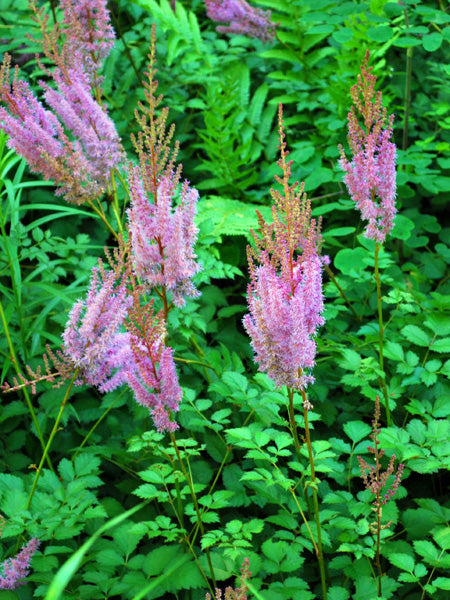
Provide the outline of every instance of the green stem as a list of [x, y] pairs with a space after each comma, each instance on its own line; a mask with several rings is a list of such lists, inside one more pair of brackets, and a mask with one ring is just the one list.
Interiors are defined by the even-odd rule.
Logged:
[[310, 462], [313, 499], [315, 517], [317, 532], [317, 542], [318, 550], [317, 555], [319, 566], [321, 580], [323, 600], [327, 600], [327, 586], [325, 570], [325, 565], [323, 553], [321, 532], [320, 515], [317, 489], [313, 454], [309, 427], [308, 416], [309, 403], [308, 403], [304, 389], [302, 387], [301, 392], [303, 400], [304, 409], [305, 435]]
[[358, 321], [361, 321], [361, 317], [357, 314], [351, 303], [346, 296], [343, 290], [339, 284], [335, 276], [331, 270], [328, 265], [324, 265], [324, 268], [326, 272], [338, 290], [341, 297], [350, 309]]
[[44, 452], [38, 467], [37, 468], [29, 498], [27, 503], [26, 510], [29, 510], [31, 503], [37, 484], [40, 475], [42, 470], [43, 464], [46, 459], [52, 442], [58, 430], [59, 425], [72, 388], [74, 382], [77, 376], [79, 368], [77, 368], [74, 373], [70, 381], [67, 389], [54, 425], [49, 437], [48, 441], [44, 449]]
[[384, 332], [381, 295], [381, 284], [379, 272], [379, 252], [382, 245], [375, 241], [375, 276], [377, 291], [378, 320], [379, 322], [379, 358], [380, 368], [382, 372], [382, 378], [381, 385], [385, 401], [387, 425], [390, 426], [391, 421], [391, 417], [389, 403], [389, 397], [386, 386], [384, 366], [383, 346]]
[[117, 221], [118, 229], [119, 233], [123, 234], [123, 229], [118, 202], [117, 189], [114, 174], [114, 170], [111, 170], [111, 177], [110, 177], [112, 192], [112, 207]]
[[[1, 301], [0, 302], [0, 316], [3, 326], [9, 349], [10, 353], [10, 358], [14, 366], [16, 372], [19, 377], [20, 373], [20, 370], [10, 335], [8, 326]], [[45, 448], [45, 444], [36, 415], [27, 387], [24, 385], [23, 390], [29, 411], [36, 430], [37, 435], [41, 444], [43, 451]], [[47, 457], [47, 463], [52, 472], [54, 472], [54, 468], [49, 457]]]
[[[196, 513], [201, 533], [204, 536], [205, 532], [198, 503], [191, 476], [187, 472], [182, 459], [176, 440], [175, 436], [173, 432], [171, 432], [170, 437], [176, 453], [180, 467], [186, 480], [188, 484]], [[209, 568], [214, 588], [216, 588], [216, 583], [214, 571], [212, 564], [209, 548], [206, 548], [206, 555]]]
[[[409, 114], [410, 104], [411, 78], [412, 71], [412, 67], [413, 47], [408, 47], [406, 53], [406, 70], [405, 93], [404, 118], [403, 137], [402, 144], [402, 148], [404, 151], [407, 149], [408, 141]], [[408, 29], [409, 25], [407, 9], [405, 8], [404, 12], [405, 18], [405, 24]]]

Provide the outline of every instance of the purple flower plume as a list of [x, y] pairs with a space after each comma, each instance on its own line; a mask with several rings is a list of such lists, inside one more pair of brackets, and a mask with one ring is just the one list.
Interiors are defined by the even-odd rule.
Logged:
[[63, 19], [65, 38], [64, 51], [67, 56], [79, 62], [90, 81], [94, 85], [98, 83], [97, 74], [104, 60], [108, 55], [114, 43], [115, 34], [110, 22], [110, 16], [106, 0], [60, 0], [60, 6], [63, 11]]
[[[354, 105], [348, 115], [349, 133], [348, 138], [353, 157], [351, 163], [347, 159], [341, 146], [340, 149], [341, 157], [340, 164], [345, 172], [344, 180], [350, 195], [361, 212], [362, 218], [368, 221], [366, 236], [380, 243], [384, 242], [387, 235], [392, 229], [396, 209], [395, 205], [396, 189], [396, 145], [390, 141], [392, 135], [393, 115], [387, 120], [386, 109], [381, 106], [382, 96], [380, 90], [375, 94], [376, 77], [368, 66], [369, 53], [367, 52], [361, 67], [361, 74], [356, 85], [351, 88], [351, 94]], [[364, 129], [359, 125], [356, 109], [364, 120]]]
[[208, 17], [214, 21], [219, 22], [229, 22], [229, 26], [217, 26], [218, 32], [246, 35], [260, 39], [265, 42], [273, 40], [274, 36], [274, 29], [275, 25], [270, 20], [271, 12], [256, 8], [250, 5], [244, 0], [205, 0]]
[[190, 279], [202, 268], [195, 262], [196, 256], [193, 249], [197, 238], [198, 230], [194, 223], [198, 198], [198, 192], [186, 182], [181, 186], [180, 197], [175, 207], [173, 200], [177, 193], [178, 183], [178, 176], [171, 171], [167, 172], [162, 176], [158, 186], [154, 202], [150, 204], [141, 179], [141, 171], [138, 166], [130, 169], [129, 183], [131, 198], [131, 207], [128, 212], [135, 272], [145, 286], [150, 288], [163, 287], [172, 292], [173, 303], [178, 306], [183, 306], [186, 296], [199, 296]]
[[127, 373], [135, 368], [130, 345], [130, 333], [120, 331], [132, 302], [132, 297], [128, 294], [126, 286], [127, 273], [121, 273], [119, 268], [107, 272], [100, 262], [98, 267], [93, 268], [90, 286], [86, 300], [77, 300], [72, 309], [63, 336], [63, 352], [73, 363], [74, 367], [78, 367], [80, 378], [76, 383], [80, 385], [84, 383], [98, 387], [103, 392], [111, 391], [127, 381]]
[[20, 581], [28, 575], [31, 560], [39, 545], [40, 541], [33, 537], [27, 544], [23, 546], [20, 552], [13, 558], [8, 559], [0, 565], [0, 590], [14, 590], [26, 582]]
[[285, 161], [288, 154], [284, 138], [281, 104], [279, 114], [279, 128], [281, 157], [278, 162], [283, 171], [283, 177], [275, 177], [283, 187], [283, 193], [272, 190], [274, 205], [272, 209], [273, 224], [267, 224], [259, 213], [260, 237], [254, 235], [256, 249], [248, 248], [249, 266], [251, 279], [248, 289], [249, 314], [244, 317], [243, 324], [250, 337], [260, 371], [266, 372], [278, 386], [286, 385], [291, 388], [302, 389], [314, 380], [310, 371], [315, 365], [316, 343], [314, 338], [319, 327], [323, 324], [322, 266], [326, 259], [319, 256], [320, 239], [319, 226], [311, 217], [310, 204], [303, 192], [303, 186], [289, 184], [291, 162]]

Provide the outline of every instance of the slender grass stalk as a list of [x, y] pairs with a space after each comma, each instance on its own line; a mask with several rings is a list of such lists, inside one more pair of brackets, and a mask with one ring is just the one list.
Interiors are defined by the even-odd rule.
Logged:
[[346, 296], [342, 288], [339, 284], [334, 274], [331, 270], [328, 265], [324, 264], [324, 269], [330, 278], [331, 280], [338, 290], [341, 297], [350, 309], [358, 321], [361, 321], [362, 319], [356, 312], [353, 306]]
[[317, 532], [317, 555], [319, 566], [321, 580], [323, 600], [327, 600], [327, 587], [325, 567], [322, 544], [320, 517], [318, 497], [315, 472], [313, 452], [312, 447], [309, 427], [308, 412], [311, 406], [306, 397], [305, 389], [301, 388], [304, 410], [305, 434], [306, 442], [308, 450], [311, 471], [311, 475], [314, 510]]
[[[412, 67], [413, 47], [408, 47], [406, 51], [406, 68], [405, 91], [404, 114], [403, 136], [402, 143], [402, 149], [405, 151], [408, 145], [409, 113], [410, 106], [411, 84]], [[408, 17], [407, 6], [404, 10], [405, 24], [407, 29], [409, 26], [409, 21]]]
[[[11, 362], [13, 363], [17, 375], [19, 376], [21, 372], [19, 366], [12, 342], [6, 318], [1, 301], [0, 302], [0, 316], [9, 348]], [[40, 442], [43, 450], [45, 450], [45, 443], [43, 437], [29, 393], [27, 387], [23, 386], [23, 391], [28, 408]], [[54, 472], [53, 466], [49, 457], [47, 457], [47, 463], [52, 472]]]
[[79, 369], [77, 367], [70, 381], [65, 394], [58, 414], [46, 445], [40, 462], [37, 468], [31, 491], [27, 503], [26, 510], [29, 510], [31, 503], [42, 469], [44, 463], [47, 457], [50, 447], [57, 432], [65, 408], [74, 382], [78, 374]]
[[[201, 533], [203, 536], [205, 532], [202, 520], [197, 498], [193, 484], [191, 476], [187, 472], [178, 447], [175, 436], [173, 432], [170, 432], [170, 437], [177, 456], [180, 467], [186, 480], [188, 484], [196, 513]], [[205, 548], [206, 556], [214, 588], [216, 588], [216, 581], [214, 571], [212, 564], [209, 548]]]
[[385, 403], [387, 425], [390, 426], [391, 421], [391, 417], [389, 403], [389, 396], [387, 390], [385, 378], [384, 363], [383, 349], [384, 331], [382, 310], [381, 291], [381, 283], [379, 273], [379, 252], [382, 245], [375, 241], [375, 257], [374, 264], [375, 276], [377, 291], [377, 304], [378, 310], [379, 332], [379, 344], [378, 348], [379, 354], [379, 362], [382, 373], [381, 387], [382, 387]]

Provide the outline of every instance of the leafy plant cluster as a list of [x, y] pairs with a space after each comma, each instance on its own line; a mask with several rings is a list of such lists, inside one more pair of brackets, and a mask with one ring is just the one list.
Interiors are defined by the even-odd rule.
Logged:
[[[117, 39], [102, 71], [104, 98], [126, 150], [131, 152], [130, 132], [138, 132], [133, 111], [142, 100], [151, 24], [156, 23], [158, 80], [176, 130], [185, 175], [201, 194], [196, 221], [199, 231], [196, 253], [203, 269], [194, 280], [202, 295], [168, 313], [167, 328], [183, 393], [176, 435], [155, 432], [146, 409], [136, 403], [126, 386], [103, 394], [88, 386], [70, 389], [41, 383], [35, 396], [27, 386], [1, 398], [0, 562], [14, 556], [31, 537], [42, 540], [24, 586], [0, 593], [2, 600], [41, 598], [203, 599], [217, 588], [234, 587], [245, 558], [252, 575], [245, 581], [247, 597], [266, 600], [302, 600], [325, 597], [316, 544], [318, 515], [328, 600], [446, 599], [449, 588], [450, 514], [445, 478], [449, 467], [450, 360], [449, 224], [446, 217], [450, 183], [450, 139], [447, 95], [450, 16], [443, 2], [362, 2], [262, 0], [257, 5], [271, 12], [277, 31], [273, 43], [218, 33], [199, 0], [119, 0], [109, 3]], [[55, 197], [52, 185], [31, 174], [0, 132], [0, 260], [2, 381], [12, 381], [28, 364], [36, 370], [48, 345], [57, 348], [71, 307], [85, 293], [93, 265], [114, 240], [110, 230], [87, 206], [72, 206]], [[255, 208], [270, 222], [270, 194], [277, 158], [276, 110], [281, 102], [294, 178], [305, 182], [314, 218], [322, 218], [323, 253], [331, 258], [324, 272], [325, 324], [319, 333], [314, 385], [306, 388], [312, 408], [305, 419], [301, 394], [291, 395], [300, 444], [296, 447], [287, 393], [255, 368], [249, 340], [242, 325], [247, 283], [246, 247], [258, 225]], [[375, 258], [375, 242], [364, 237], [363, 225], [342, 182], [338, 146], [345, 143], [349, 95], [367, 48], [389, 113], [395, 113], [394, 133], [398, 154], [396, 227]], [[31, 54], [39, 51], [39, 32], [24, 0], [6, 0], [0, 16], [1, 50], [10, 52], [35, 89], [45, 73]], [[363, 485], [358, 459], [373, 466], [373, 432], [385, 454], [377, 468], [387, 469], [392, 454], [405, 469], [394, 498], [381, 507], [379, 527], [374, 531], [373, 493]], [[119, 226], [112, 204], [105, 196], [98, 203], [113, 231]], [[117, 190], [121, 222], [125, 226], [126, 190]], [[370, 426], [378, 396], [381, 401], [381, 427]], [[40, 2], [50, 15], [58, 10], [55, 2]], [[379, 305], [382, 311], [383, 361], [381, 365]]]

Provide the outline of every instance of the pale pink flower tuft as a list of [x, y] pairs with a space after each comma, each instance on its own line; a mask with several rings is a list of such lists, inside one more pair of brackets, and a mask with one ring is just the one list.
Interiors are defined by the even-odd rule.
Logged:
[[[345, 172], [344, 180], [350, 195], [361, 212], [362, 218], [368, 221], [366, 236], [382, 244], [393, 227], [396, 210], [395, 204], [396, 190], [396, 145], [390, 141], [392, 135], [393, 115], [387, 120], [386, 110], [381, 106], [382, 96], [379, 90], [375, 95], [375, 77], [368, 66], [369, 53], [367, 53], [362, 65], [357, 84], [352, 88], [351, 93], [354, 104], [348, 116], [349, 134], [348, 138], [353, 157], [351, 161], [347, 159], [341, 146], [340, 149], [341, 157], [340, 164]], [[364, 119], [364, 130], [359, 124], [356, 109]]]
[[197, 238], [198, 230], [194, 223], [198, 198], [198, 192], [186, 182], [182, 185], [178, 203], [174, 205], [174, 197], [177, 193], [177, 176], [170, 172], [162, 177], [157, 189], [156, 200], [153, 204], [149, 202], [140, 177], [140, 168], [131, 168], [129, 180], [131, 196], [131, 207], [128, 212], [135, 272], [145, 286], [150, 288], [164, 287], [172, 293], [173, 304], [183, 306], [186, 296], [197, 297], [199, 294], [190, 280], [201, 268], [195, 260], [194, 246]]
[[0, 565], [0, 590], [14, 590], [26, 582], [22, 581], [28, 574], [32, 557], [36, 551], [40, 543], [39, 539], [33, 538], [26, 545], [22, 547], [21, 551], [13, 558], [8, 559]]
[[244, 0], [205, 0], [208, 17], [214, 21], [219, 22], [229, 22], [229, 26], [218, 26], [217, 31], [224, 33], [241, 34], [260, 39], [265, 42], [272, 41], [274, 37], [275, 24], [270, 21], [271, 12], [260, 9], [252, 6]]

